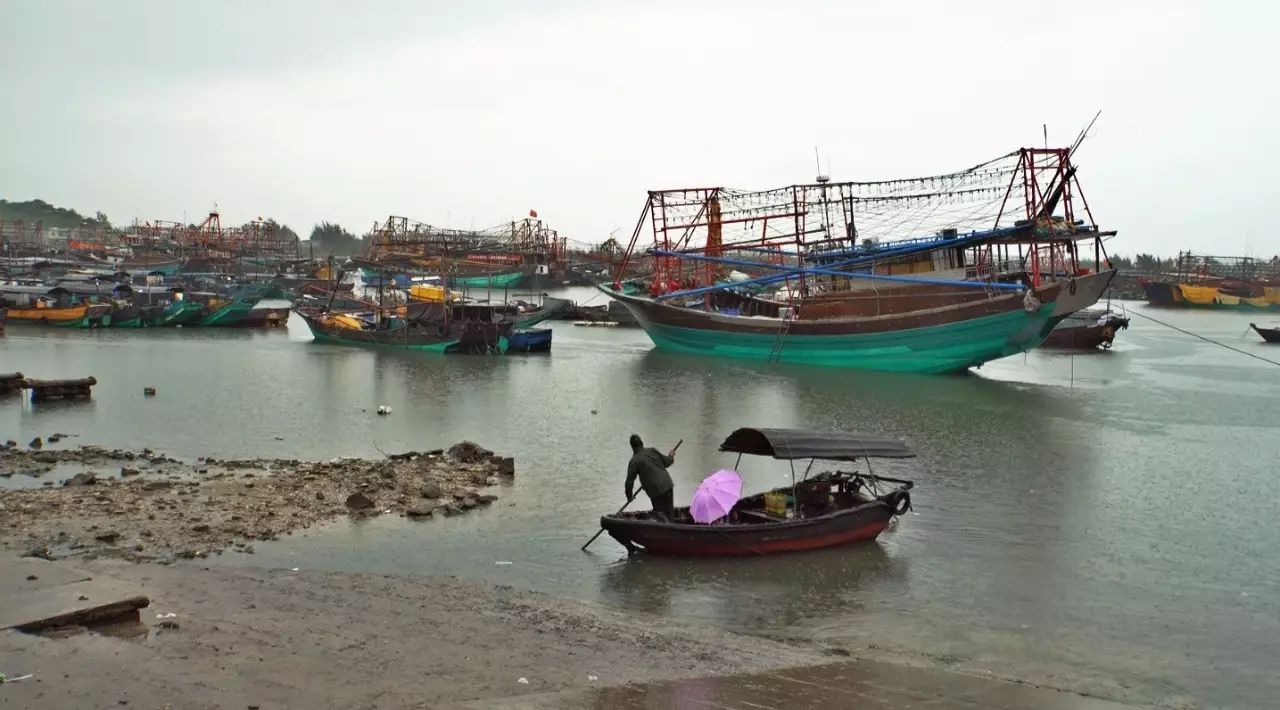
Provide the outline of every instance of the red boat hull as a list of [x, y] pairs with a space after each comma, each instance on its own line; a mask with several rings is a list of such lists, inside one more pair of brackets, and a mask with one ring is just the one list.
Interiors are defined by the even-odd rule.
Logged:
[[893, 514], [887, 503], [875, 501], [852, 508], [817, 517], [756, 524], [710, 525], [683, 523], [671, 523], [615, 516], [602, 516], [601, 525], [613, 537], [629, 549], [639, 547], [653, 554], [676, 556], [735, 556], [784, 553], [832, 547], [875, 538], [888, 526]]

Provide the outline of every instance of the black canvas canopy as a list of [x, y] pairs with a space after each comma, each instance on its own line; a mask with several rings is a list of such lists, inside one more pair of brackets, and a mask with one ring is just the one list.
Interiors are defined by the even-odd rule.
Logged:
[[728, 452], [771, 457], [784, 460], [812, 458], [837, 461], [851, 461], [863, 458], [906, 458], [915, 456], [903, 442], [893, 439], [860, 435], [852, 433], [827, 433], [796, 429], [756, 428], [740, 428], [728, 436], [720, 446], [721, 452]]

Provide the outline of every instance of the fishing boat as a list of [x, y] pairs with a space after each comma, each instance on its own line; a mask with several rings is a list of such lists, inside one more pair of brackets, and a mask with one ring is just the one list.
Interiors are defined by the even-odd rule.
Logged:
[[[919, 373], [954, 373], [1039, 346], [1062, 319], [1097, 302], [1116, 274], [1106, 259], [1102, 241], [1116, 233], [1102, 229], [1076, 215], [1073, 195], [1081, 194], [1070, 158], [1072, 149], [1022, 149], [955, 174], [868, 183], [833, 183], [821, 175], [817, 182], [756, 192], [715, 187], [651, 191], [613, 283], [598, 287], [628, 309], [659, 349], [762, 361]], [[622, 278], [635, 259], [649, 261], [648, 275], [638, 280]], [[933, 230], [923, 236], [897, 234], [905, 220]], [[948, 204], [976, 202], [961, 221]], [[1079, 255], [1091, 245], [1096, 269], [1084, 266]], [[652, 245], [640, 247], [640, 234], [652, 229]], [[1014, 215], [1006, 206], [1025, 206], [1026, 215]]]
[[26, 323], [71, 328], [94, 328], [109, 325], [113, 305], [83, 302], [72, 305], [60, 305], [41, 299], [30, 307], [9, 307], [7, 317], [10, 323]]
[[491, 288], [496, 289], [507, 289], [516, 287], [525, 276], [523, 271], [518, 270], [500, 273], [473, 275], [450, 276], [449, 281], [450, 285], [455, 287], [473, 289]]
[[1180, 252], [1169, 271], [1150, 277], [1140, 278], [1139, 283], [1149, 304], [1156, 306], [1200, 309], [1253, 311], [1264, 310], [1280, 310], [1280, 263], [1274, 260], [1234, 256], [1207, 256], [1186, 251]]
[[153, 327], [174, 327], [195, 324], [204, 314], [204, 305], [195, 301], [190, 301], [183, 298], [175, 298], [162, 306], [159, 312], [153, 313], [149, 325]]
[[[894, 519], [910, 510], [912, 481], [875, 475], [870, 468], [872, 458], [908, 458], [915, 455], [900, 441], [845, 433], [823, 433], [793, 429], [738, 428], [719, 446], [722, 452], [738, 454], [737, 469], [743, 455], [763, 456], [792, 463], [792, 485], [743, 498], [734, 505], [727, 517], [710, 524], [694, 523], [688, 508], [677, 508], [674, 520], [660, 520], [651, 512], [622, 512], [601, 517], [601, 527], [630, 552], [645, 551], [655, 554], [681, 556], [724, 556], [759, 555], [826, 548], [876, 538]], [[816, 460], [854, 463], [865, 460], [866, 472], [836, 470], [810, 475]], [[795, 460], [810, 460], [801, 480], [795, 481]]]
[[553, 331], [548, 328], [515, 329], [507, 340], [506, 353], [542, 353], [551, 351]]
[[1268, 343], [1280, 343], [1280, 328], [1259, 328], [1256, 324], [1250, 323], [1250, 327], [1263, 338], [1264, 341]]
[[1131, 320], [1107, 309], [1085, 309], [1072, 314], [1058, 323], [1041, 345], [1046, 348], [1093, 350], [1099, 348], [1108, 349], [1112, 346], [1116, 333], [1127, 328]]
[[113, 328], [139, 328], [148, 326], [155, 311], [159, 311], [159, 307], [140, 306], [124, 301], [112, 303], [111, 317], [109, 325]]
[[[387, 347], [453, 353], [501, 353], [507, 351], [512, 336], [519, 330], [526, 330], [573, 306], [571, 301], [546, 296], [542, 305], [500, 302], [438, 302], [410, 301], [401, 305], [379, 306], [372, 310], [344, 311], [294, 308], [307, 325], [317, 343], [325, 343]], [[535, 334], [520, 336], [526, 346], [549, 346], [549, 337]]]
[[236, 297], [229, 299], [214, 298], [206, 303], [204, 315], [195, 323], [201, 326], [211, 327], [220, 326], [224, 327], [238, 325], [248, 317], [260, 299], [254, 295], [246, 297]]

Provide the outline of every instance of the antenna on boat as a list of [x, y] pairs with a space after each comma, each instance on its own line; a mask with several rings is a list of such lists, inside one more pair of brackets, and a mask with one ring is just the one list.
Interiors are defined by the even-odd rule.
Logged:
[[814, 146], [815, 154], [815, 164], [817, 171], [816, 182], [820, 184], [827, 184], [830, 180], [830, 175], [822, 173], [818, 147]]
[[1089, 131], [1100, 116], [1102, 110], [1099, 110], [1085, 128], [1080, 133], [1072, 145], [1068, 152], [1068, 157], [1072, 156], [1087, 136]]

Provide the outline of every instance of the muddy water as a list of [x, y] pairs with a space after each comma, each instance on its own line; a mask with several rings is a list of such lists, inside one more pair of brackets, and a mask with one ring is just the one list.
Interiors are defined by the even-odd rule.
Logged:
[[[1279, 531], [1280, 484], [1272, 472], [1280, 451], [1276, 424], [1280, 369], [1137, 319], [1111, 352], [1070, 357], [1039, 352], [991, 363], [969, 376], [903, 376], [758, 365], [654, 352], [641, 332], [557, 324], [550, 356], [453, 358], [303, 344], [297, 331], [37, 331], [14, 326], [0, 343], [0, 371], [20, 370], [37, 377], [99, 377], [92, 402], [35, 406], [11, 400], [0, 404], [0, 436], [24, 441], [56, 431], [80, 436], [67, 442], [154, 448], [176, 456], [266, 456], [312, 458], [434, 448], [466, 437], [518, 458], [518, 474], [493, 510], [459, 519], [414, 523], [399, 518], [337, 523], [223, 562], [480, 577], [753, 633], [809, 639], [862, 654], [901, 656], [940, 667], [988, 671], [1135, 701], [1202, 701], [1256, 707], [1280, 692], [1273, 670], [1280, 619]], [[596, 528], [597, 516], [620, 505], [629, 433], [660, 447], [685, 439], [674, 473], [678, 498], [688, 495], [701, 477], [733, 461], [714, 452], [729, 430], [746, 425], [849, 429], [905, 438], [919, 453], [918, 459], [876, 465], [879, 471], [916, 480], [915, 511], [874, 544], [777, 558], [718, 561], [627, 560], [606, 536], [586, 555], [577, 548]], [[1264, 356], [1280, 358], [1245, 332], [1248, 316], [1148, 311], [1157, 317]], [[790, 473], [772, 462], [744, 460], [741, 468], [750, 491], [779, 485]], [[392, 406], [392, 416], [374, 415], [381, 404]]]

